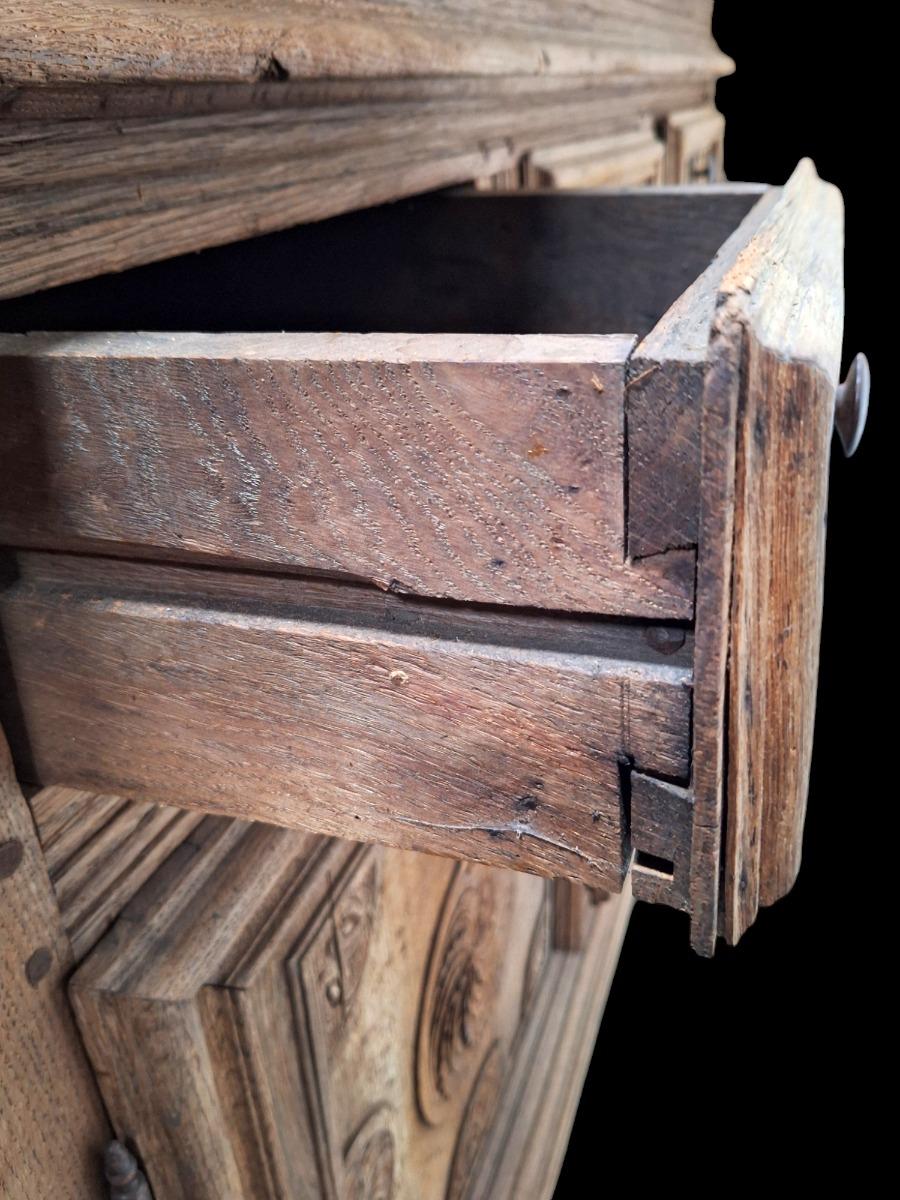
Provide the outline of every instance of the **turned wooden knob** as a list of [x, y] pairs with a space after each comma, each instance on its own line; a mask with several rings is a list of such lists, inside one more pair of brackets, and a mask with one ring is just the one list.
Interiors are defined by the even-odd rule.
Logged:
[[868, 410], [871, 375], [866, 355], [859, 353], [853, 359], [846, 378], [837, 388], [835, 406], [834, 425], [846, 457], [850, 457], [858, 447], [865, 427]]

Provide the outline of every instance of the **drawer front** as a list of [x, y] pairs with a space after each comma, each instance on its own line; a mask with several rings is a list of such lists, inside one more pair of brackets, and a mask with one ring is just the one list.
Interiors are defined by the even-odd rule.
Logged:
[[736, 405], [733, 552], [731, 591], [727, 804], [723, 920], [725, 935], [735, 941], [755, 918], [759, 904], [771, 904], [791, 889], [799, 869], [813, 739], [822, 605], [829, 458], [840, 366], [843, 317], [842, 202], [838, 190], [820, 183], [810, 162], [802, 163], [784, 190], [787, 202], [775, 211], [759, 239], [745, 249], [724, 280], [711, 343], [718, 362], [742, 361], [739, 380], [722, 371], [709, 375], [709, 403]]
[[[567, 1021], [581, 1021], [580, 1035], [589, 1045], [599, 1009], [584, 1004], [578, 980], [591, 981], [603, 998], [627, 918], [628, 898], [608, 899], [594, 909], [586, 949], [573, 975], [573, 957], [552, 948], [551, 887], [529, 876], [209, 818], [189, 836], [190, 855], [174, 854], [77, 971], [70, 992], [117, 1135], [136, 1147], [158, 1200], [320, 1197], [437, 1200], [506, 1195], [503, 1182], [514, 1170], [504, 1151], [513, 1112], [537, 1098], [529, 1075], [536, 1074], [551, 1113], [561, 1081], [547, 1066]], [[582, 1070], [570, 1032], [564, 1072]], [[474, 1191], [477, 1172], [487, 1166], [498, 1182]], [[561, 1025], [554, 1000], [569, 1010]], [[535, 1194], [550, 1195], [552, 1179]]]

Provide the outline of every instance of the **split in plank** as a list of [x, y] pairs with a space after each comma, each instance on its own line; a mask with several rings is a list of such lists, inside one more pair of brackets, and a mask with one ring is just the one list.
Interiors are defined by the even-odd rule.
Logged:
[[626, 763], [674, 779], [688, 773], [692, 639], [684, 630], [662, 651], [645, 628], [632, 623], [548, 618], [423, 604], [362, 587], [57, 555], [17, 555], [18, 580], [0, 594], [0, 613], [12, 680], [4, 690], [4, 705], [22, 777], [171, 803], [550, 874], [618, 890], [627, 866], [627, 819], [620, 787]]

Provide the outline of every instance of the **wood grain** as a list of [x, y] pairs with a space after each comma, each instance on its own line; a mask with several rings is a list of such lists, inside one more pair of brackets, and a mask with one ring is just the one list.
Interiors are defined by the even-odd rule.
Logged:
[[532, 152], [524, 161], [524, 183], [525, 187], [580, 188], [637, 186], [664, 183], [664, 145], [655, 134], [651, 121], [645, 120], [634, 128], [604, 137], [566, 143]]
[[20, 555], [19, 578], [0, 598], [11, 680], [4, 699], [22, 772], [27, 778], [191, 806], [568, 877], [600, 886], [621, 887], [624, 859], [620, 763], [627, 760], [672, 778], [685, 776], [690, 722], [691, 636], [673, 653], [658, 650], [641, 626], [451, 609], [337, 584], [49, 555]]
[[66, 999], [65, 980], [73, 962], [26, 802], [17, 784], [5, 740], [0, 733], [0, 1012], [0, 1192], [6, 1200], [37, 1200], [38, 1196], [63, 1200], [102, 1200], [101, 1154], [110, 1132]]
[[723, 907], [725, 935], [734, 942], [755, 918], [758, 904], [771, 904], [790, 889], [799, 870], [812, 745], [821, 622], [829, 452], [840, 361], [843, 312], [842, 259], [843, 210], [839, 192], [820, 181], [808, 159], [799, 165], [766, 224], [723, 279], [716, 321], [723, 335], [739, 339], [742, 367], [738, 414], [728, 742], [728, 832]]
[[594, 137], [632, 125], [637, 114], [660, 115], [681, 104], [699, 104], [710, 97], [712, 79], [619, 77], [609, 80], [529, 80], [526, 92], [521, 79], [465, 80], [451, 88], [439, 81], [322, 81], [284, 92], [270, 89], [183, 89], [115, 87], [105, 92], [30, 101], [14, 91], [8, 102], [26, 118], [0, 120], [0, 295], [14, 295], [213, 246], [453, 184], [513, 166], [529, 149], [575, 137]]
[[633, 126], [636, 115], [650, 111], [663, 113], [679, 106], [676, 97], [683, 95], [709, 101], [714, 90], [710, 79], [688, 79], [667, 75], [614, 72], [599, 78], [545, 74], [539, 76], [505, 75], [318, 78], [237, 83], [129, 83], [127, 87], [104, 82], [43, 84], [36, 86], [0, 85], [0, 121], [10, 125], [20, 122], [194, 116], [252, 111], [303, 110], [362, 104], [374, 110], [382, 103], [400, 105], [413, 100], [422, 108], [434, 101], [480, 101], [484, 107], [505, 99], [506, 104], [548, 101], [552, 97], [571, 100], [576, 90], [589, 104], [603, 95], [612, 108], [600, 122], [604, 128]]
[[754, 203], [703, 272], [690, 284], [637, 346], [629, 362], [626, 390], [626, 420], [628, 459], [628, 550], [632, 559], [641, 559], [697, 544], [702, 479], [701, 458], [702, 397], [710, 355], [709, 344], [719, 285], [778, 198], [777, 189], [761, 189]]
[[628, 883], [621, 895], [608, 898], [593, 913], [582, 955], [558, 954], [553, 959], [528, 1039], [523, 1042], [498, 1115], [485, 1146], [467, 1200], [521, 1200], [552, 1200], [597, 1034], [632, 909], [632, 892]]
[[771, 903], [791, 887], [799, 864], [815, 704], [828, 455], [840, 347], [842, 308], [840, 265], [842, 239], [840, 194], [818, 180], [811, 163], [805, 160], [763, 214], [763, 218], [719, 282], [703, 398], [692, 782], [694, 821], [691, 880], [692, 940], [699, 951], [711, 954], [718, 929], [734, 942], [754, 919], [762, 895]]
[[709, 351], [709, 367], [704, 383], [700, 435], [701, 487], [698, 520], [698, 559], [694, 670], [694, 709], [691, 784], [694, 806], [691, 855], [690, 905], [692, 946], [700, 955], [713, 955], [719, 928], [720, 876], [723, 849], [727, 728], [728, 663], [733, 541], [736, 416], [740, 360], [735, 341], [724, 331], [712, 328]]
[[690, 911], [691, 899], [691, 859], [693, 824], [693, 795], [686, 788], [633, 771], [630, 776], [631, 841], [635, 854], [632, 870], [632, 888], [636, 899]]
[[665, 118], [666, 150], [666, 177], [668, 182], [677, 183], [720, 182], [724, 177], [723, 160], [725, 124], [724, 117], [711, 104], [696, 108], [670, 112]]
[[[134, 1143], [159, 1200], [229, 1200], [339, 1196], [431, 1200], [467, 1192], [471, 1162], [476, 1158], [482, 1132], [470, 1118], [470, 1097], [488, 1057], [499, 1088], [542, 996], [549, 971], [540, 972], [534, 1006], [524, 1007], [532, 928], [543, 909], [546, 884], [527, 876], [303, 835], [292, 831], [209, 818], [189, 836], [190, 854], [175, 855], [137, 896], [72, 980], [72, 997], [118, 1133]], [[422, 1087], [440, 1080], [440, 1121], [423, 1120]], [[416, 1058], [416, 1047], [423, 1039], [428, 1053]]]
[[93, 5], [89, 12], [69, 0], [52, 0], [46, 4], [18, 3], [8, 7], [0, 24], [0, 79], [8, 83], [98, 82], [140, 83], [248, 81], [297, 77], [369, 77], [435, 75], [601, 74], [613, 70], [635, 73], [662, 69], [706, 78], [727, 72], [733, 64], [716, 49], [710, 33], [711, 0], [617, 0], [559, 4], [546, 0], [517, 0], [496, 11], [475, 0], [460, 0], [437, 7], [422, 0], [342, 0], [272, 0], [249, 10], [237, 0], [162, 5], [148, 0]]
[[147, 803], [134, 803], [117, 796], [101, 795], [65, 787], [48, 787], [37, 792], [29, 801], [65, 928], [77, 962], [81, 960], [105, 932], [128, 901], [201, 820], [202, 813]]
[[562, 879], [553, 880], [552, 932], [552, 943], [555, 949], [563, 951], [580, 952], [584, 950], [590, 922], [591, 911], [590, 892], [585, 886]]
[[781, 196], [777, 189], [765, 189], [701, 276], [681, 295], [637, 348], [630, 362], [625, 396], [628, 455], [628, 548], [634, 559], [670, 554], [672, 548], [697, 545], [697, 586], [695, 606], [694, 715], [691, 785], [693, 823], [687, 906], [692, 915], [692, 944], [700, 954], [713, 954], [718, 929], [719, 875], [724, 822], [725, 718], [729, 637], [737, 397], [741, 366], [733, 339], [714, 324], [720, 284], [769, 217]]
[[0, 491], [0, 541], [13, 545], [165, 556], [201, 555], [224, 561], [348, 574], [390, 590], [455, 599], [662, 618], [692, 615], [693, 559], [688, 551], [636, 570], [624, 560], [624, 429], [622, 382], [630, 338], [331, 335], [144, 335], [0, 338], [5, 428]]

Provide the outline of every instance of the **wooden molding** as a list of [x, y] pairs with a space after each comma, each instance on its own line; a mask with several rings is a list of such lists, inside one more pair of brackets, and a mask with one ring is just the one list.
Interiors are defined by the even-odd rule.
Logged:
[[704, 79], [729, 72], [734, 64], [716, 48], [710, 33], [711, 4], [706, 0], [685, 5], [678, 0], [649, 4], [644, 0], [619, 0], [613, 5], [594, 0], [577, 4], [516, 0], [501, 10], [487, 9], [477, 0], [464, 0], [437, 9], [423, 0], [332, 4], [322, 0], [279, 0], [249, 12], [236, 0], [165, 7], [143, 0], [121, 4], [97, 3], [86, 13], [70, 0], [18, 4], [0, 20], [0, 80], [7, 84], [112, 83], [239, 83], [304, 78], [526, 75], [676, 74]]
[[[544, 1081], [556, 1117], [571, 1120], [571, 1109], [630, 909], [628, 894], [596, 907], [583, 955], [561, 955], [550, 950], [546, 883], [532, 877], [209, 817], [188, 836], [191, 853], [172, 856], [132, 901], [73, 978], [72, 998], [118, 1134], [137, 1148], [152, 1188], [169, 1198], [359, 1195], [430, 1198], [506, 1196], [504, 1180], [517, 1169], [504, 1148], [523, 1088], [532, 1109]], [[544, 1186], [528, 1195], [549, 1198], [560, 1157], [555, 1144]], [[475, 1173], [487, 1167], [501, 1176], [491, 1190], [478, 1189]], [[167, 1123], [172, 1110], [181, 1114], [176, 1138]]]

